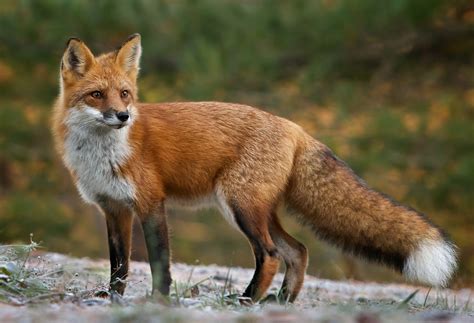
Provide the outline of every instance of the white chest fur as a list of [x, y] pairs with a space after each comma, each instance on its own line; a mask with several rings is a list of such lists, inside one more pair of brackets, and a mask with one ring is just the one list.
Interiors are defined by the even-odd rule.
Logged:
[[65, 151], [64, 160], [67, 167], [75, 173], [77, 180], [76, 185], [82, 197], [86, 202], [91, 203], [95, 202], [98, 196], [107, 196], [119, 200], [124, 200], [128, 201], [134, 198], [135, 189], [132, 183], [128, 180], [120, 175], [119, 169], [126, 161], [131, 153], [131, 148], [128, 141], [129, 126], [119, 129], [108, 129], [92, 127], [86, 123], [81, 122], [81, 117], [72, 111], [67, 121], [68, 133], [65, 142]]

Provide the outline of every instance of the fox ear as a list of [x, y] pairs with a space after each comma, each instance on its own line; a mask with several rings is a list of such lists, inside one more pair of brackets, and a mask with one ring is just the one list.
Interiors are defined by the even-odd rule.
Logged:
[[130, 36], [124, 44], [118, 50], [116, 58], [116, 62], [132, 79], [136, 79], [138, 75], [139, 68], [139, 64], [142, 51], [141, 42], [141, 35], [137, 33]]
[[77, 78], [83, 76], [87, 70], [91, 67], [95, 60], [94, 56], [87, 46], [78, 38], [71, 38], [68, 42], [65, 52], [64, 52], [61, 64], [61, 73], [63, 78], [67, 78], [71, 75]]

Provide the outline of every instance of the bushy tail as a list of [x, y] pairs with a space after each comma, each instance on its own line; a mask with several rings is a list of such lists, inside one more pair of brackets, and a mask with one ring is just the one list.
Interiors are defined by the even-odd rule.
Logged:
[[336, 157], [326, 146], [307, 136], [301, 144], [294, 161], [294, 167], [286, 195], [286, 200], [289, 206], [300, 214], [303, 222], [311, 227], [319, 237], [357, 255], [386, 264], [397, 269], [410, 279], [435, 286], [446, 286], [456, 267], [456, 255], [455, 246], [447, 240], [439, 229], [429, 222], [425, 216], [410, 208], [400, 205], [389, 198], [371, 189], [342, 161]]

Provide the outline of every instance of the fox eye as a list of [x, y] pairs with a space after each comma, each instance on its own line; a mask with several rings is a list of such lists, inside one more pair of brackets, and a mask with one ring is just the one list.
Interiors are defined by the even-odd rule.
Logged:
[[94, 91], [90, 93], [91, 96], [96, 99], [100, 99], [104, 96], [103, 95], [101, 91]]
[[121, 93], [121, 98], [128, 98], [129, 94], [129, 91], [127, 90], [123, 90]]

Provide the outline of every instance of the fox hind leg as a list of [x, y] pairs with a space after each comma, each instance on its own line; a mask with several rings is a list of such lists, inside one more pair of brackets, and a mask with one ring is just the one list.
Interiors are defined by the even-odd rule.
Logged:
[[270, 285], [274, 277], [278, 270], [280, 260], [277, 249], [271, 238], [266, 220], [270, 217], [264, 214], [257, 213], [250, 208], [241, 208], [234, 203], [230, 205], [235, 221], [241, 231], [247, 238], [252, 248], [254, 255], [256, 268], [252, 279], [242, 296], [251, 298], [255, 302], [259, 300], [264, 294]]
[[303, 284], [305, 274], [308, 260], [308, 255], [306, 247], [300, 242], [287, 233], [282, 227], [276, 214], [273, 214], [269, 227], [271, 236], [277, 248], [278, 252], [285, 262], [286, 267], [285, 276], [280, 290], [277, 299], [284, 302], [293, 302], [296, 298]]
[[243, 296], [251, 297], [253, 301], [258, 301], [264, 294], [270, 285], [278, 269], [280, 262], [280, 257], [278, 249], [270, 233], [270, 226], [275, 208], [281, 198], [292, 169], [294, 149], [294, 144], [291, 140], [287, 140], [282, 134], [278, 133], [268, 133], [264, 140], [249, 140], [240, 150], [241, 158], [221, 171], [216, 186], [216, 191], [221, 210], [229, 210], [227, 218], [231, 219], [248, 239], [254, 252], [256, 269], [253, 277]]

